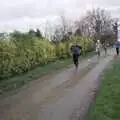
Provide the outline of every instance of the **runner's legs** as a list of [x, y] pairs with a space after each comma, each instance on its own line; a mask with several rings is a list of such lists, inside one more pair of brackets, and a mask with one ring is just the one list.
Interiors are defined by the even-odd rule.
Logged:
[[78, 61], [79, 56], [77, 54], [73, 54], [73, 61], [76, 68], [78, 68], [79, 60]]
[[119, 54], [119, 48], [116, 48], [116, 52], [118, 56]]

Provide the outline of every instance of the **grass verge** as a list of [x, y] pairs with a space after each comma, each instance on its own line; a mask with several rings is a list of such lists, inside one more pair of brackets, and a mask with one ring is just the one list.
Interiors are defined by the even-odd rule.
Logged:
[[102, 83], [98, 96], [97, 96], [95, 104], [90, 107], [90, 110], [88, 116], [88, 120], [120, 120], [120, 59], [115, 59], [108, 69], [106, 70], [101, 79], [102, 79]]
[[[5, 80], [1, 81], [0, 84], [0, 95], [3, 96], [6, 92], [11, 91], [13, 91], [19, 88], [20, 88], [26, 84], [31, 81], [36, 80], [45, 75], [50, 74], [59, 70], [63, 68], [69, 67], [70, 64], [72, 64], [72, 60], [69, 58], [70, 59], [60, 60], [59, 60], [53, 63], [48, 64], [42, 67], [38, 67], [35, 69], [28, 72], [27, 73], [20, 76], [18, 76]], [[80, 58], [83, 59], [87, 57], [90, 57], [95, 54], [93, 53], [95, 52], [90, 52], [92, 53], [88, 53], [85, 57]]]

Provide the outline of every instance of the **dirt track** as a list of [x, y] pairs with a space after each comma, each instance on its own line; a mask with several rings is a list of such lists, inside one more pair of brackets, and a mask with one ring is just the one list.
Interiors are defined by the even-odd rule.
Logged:
[[106, 57], [101, 57], [98, 61], [97, 57], [94, 56], [88, 60], [84, 60], [79, 66], [79, 68], [77, 72], [73, 67], [62, 71], [54, 75], [49, 75], [44, 77], [39, 80], [34, 82], [29, 85], [24, 89], [23, 89], [18, 93], [12, 96], [10, 96], [0, 101], [0, 120], [76, 120], [78, 119], [82, 120], [85, 112], [93, 95], [94, 90], [97, 86], [99, 82], [98, 79], [97, 79], [102, 71], [108, 63], [114, 57], [110, 56]]

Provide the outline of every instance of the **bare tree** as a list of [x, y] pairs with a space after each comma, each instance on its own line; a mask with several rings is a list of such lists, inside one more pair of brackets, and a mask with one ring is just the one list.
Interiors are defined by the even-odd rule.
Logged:
[[114, 18], [112, 22], [114, 34], [115, 36], [115, 38], [116, 42], [119, 38], [118, 27], [119, 29], [120, 24], [119, 23], [119, 19], [118, 18]]
[[76, 27], [75, 35], [83, 36], [92, 37], [93, 35], [93, 30], [91, 29], [89, 21], [86, 19], [86, 16], [83, 16], [82, 19], [75, 21], [75, 29]]
[[62, 28], [60, 25], [58, 25], [54, 26], [55, 30], [54, 28], [53, 38], [52, 36], [52, 41], [56, 44], [57, 44], [63, 39]]
[[54, 33], [53, 28], [50, 22], [48, 21], [46, 21], [44, 28], [44, 37], [47, 39], [52, 39], [52, 34]]
[[83, 33], [82, 28], [82, 26], [81, 21], [75, 21], [75, 27], [76, 31], [75, 29], [75, 35], [80, 36], [82, 36], [82, 31]]
[[102, 9], [98, 8], [99, 9], [94, 9], [90, 11], [88, 11], [86, 15], [83, 19], [85, 25], [83, 26], [87, 26], [85, 28], [87, 27], [88, 33], [92, 34], [94, 38], [94, 40], [100, 39], [101, 41], [102, 36], [106, 36], [104, 35], [112, 32], [112, 20], [110, 15], [109, 12], [106, 11]]
[[73, 32], [73, 21], [72, 21], [67, 18], [66, 17], [64, 13], [63, 13], [61, 14], [60, 14], [61, 28], [62, 35], [63, 37], [63, 41], [71, 40], [70, 39]]

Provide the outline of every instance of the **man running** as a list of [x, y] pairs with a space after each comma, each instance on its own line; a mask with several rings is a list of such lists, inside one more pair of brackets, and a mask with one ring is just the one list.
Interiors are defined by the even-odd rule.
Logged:
[[80, 54], [81, 56], [82, 48], [82, 47], [76, 44], [77, 45], [72, 45], [71, 48], [72, 55], [74, 64], [77, 70], [78, 67], [79, 61], [79, 59], [78, 61]]

